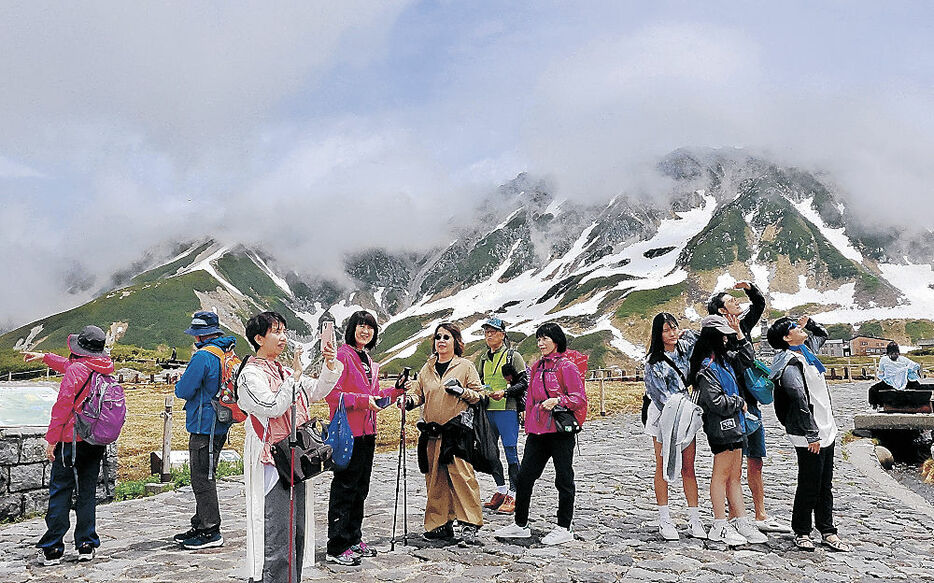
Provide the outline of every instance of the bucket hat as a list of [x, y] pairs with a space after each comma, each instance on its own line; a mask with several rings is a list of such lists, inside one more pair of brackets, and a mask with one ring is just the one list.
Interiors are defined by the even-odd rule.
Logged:
[[206, 336], [219, 333], [223, 333], [223, 331], [219, 326], [219, 320], [216, 313], [209, 311], [199, 311], [193, 315], [190, 327], [184, 333], [194, 336]]
[[66, 344], [71, 353], [80, 356], [88, 356], [90, 357], [103, 356], [106, 342], [106, 336], [102, 329], [93, 325], [89, 325], [84, 327], [80, 333], [75, 334], [71, 334], [67, 337]]

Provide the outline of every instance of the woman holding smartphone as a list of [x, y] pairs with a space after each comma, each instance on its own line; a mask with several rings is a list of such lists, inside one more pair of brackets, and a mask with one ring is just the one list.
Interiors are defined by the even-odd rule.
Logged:
[[326, 398], [333, 419], [342, 399], [354, 438], [353, 452], [349, 465], [341, 470], [335, 470], [330, 489], [328, 523], [327, 561], [343, 565], [358, 565], [362, 557], [376, 556], [376, 550], [363, 541], [361, 532], [364, 513], [364, 503], [368, 494], [376, 441], [376, 414], [404, 392], [404, 388], [389, 387], [382, 390], [379, 385], [379, 365], [367, 352], [377, 344], [378, 327], [375, 317], [364, 309], [351, 315], [346, 326], [344, 344], [338, 349], [336, 358], [343, 364], [343, 371], [335, 387]]
[[461, 526], [461, 545], [478, 544], [477, 532], [483, 523], [479, 487], [472, 465], [468, 461], [455, 456], [447, 465], [439, 463], [442, 441], [440, 427], [481, 399], [482, 384], [475, 366], [462, 356], [464, 347], [459, 327], [451, 323], [441, 323], [436, 328], [433, 336], [434, 353], [420, 371], [416, 379], [406, 384], [412, 391], [406, 398], [405, 406], [409, 409], [424, 404], [418, 427], [421, 432], [418, 445], [419, 464], [426, 476], [427, 496], [424, 521], [426, 539], [450, 542], [455, 541], [454, 520]]

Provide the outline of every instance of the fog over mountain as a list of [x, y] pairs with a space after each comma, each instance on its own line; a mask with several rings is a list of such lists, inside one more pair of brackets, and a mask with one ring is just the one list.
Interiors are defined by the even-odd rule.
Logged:
[[[102, 1], [77, 5], [9, 4], [0, 8], [0, 74], [8, 82], [0, 97], [0, 204], [0, 268], [11, 282], [0, 287], [0, 327], [6, 328], [85, 302], [151, 257], [169, 255], [172, 242], [202, 237], [263, 247], [288, 270], [341, 278], [346, 255], [375, 245], [399, 253], [441, 247], [454, 238], [458, 217], [471, 213], [488, 195], [523, 171], [547, 180], [553, 195], [591, 205], [622, 195], [664, 205], [676, 192], [670, 180], [657, 172], [656, 162], [679, 147], [737, 148], [787, 167], [803, 168], [828, 182], [866, 230], [899, 230], [910, 238], [931, 228], [934, 138], [933, 97], [934, 49], [928, 40], [934, 9], [922, 3], [882, 7], [872, 2], [755, 4], [660, 2], [648, 7], [625, 3], [515, 6], [400, 1], [313, 6], [302, 2], [229, 6], [210, 2], [165, 3], [155, 7]], [[893, 251], [912, 244], [888, 241]]]

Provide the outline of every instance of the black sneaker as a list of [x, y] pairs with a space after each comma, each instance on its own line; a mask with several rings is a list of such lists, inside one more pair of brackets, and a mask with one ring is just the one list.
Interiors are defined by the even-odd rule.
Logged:
[[41, 565], [46, 566], [51, 566], [60, 564], [64, 553], [64, 549], [54, 549], [44, 548], [39, 550], [38, 555], [38, 560]]
[[187, 531], [174, 535], [173, 538], [174, 541], [180, 544], [184, 543], [185, 541], [194, 537], [198, 535], [199, 531], [194, 526]]
[[219, 532], [205, 533], [207, 532], [199, 532], [198, 534], [186, 540], [182, 543], [182, 547], [189, 550], [196, 550], [223, 546], [224, 540]]
[[454, 539], [454, 534], [453, 523], [449, 522], [446, 524], [424, 533], [423, 536], [426, 540], [444, 540], [448, 541]]
[[78, 560], [79, 562], [92, 560], [96, 555], [96, 548], [92, 544], [86, 543], [78, 546]]

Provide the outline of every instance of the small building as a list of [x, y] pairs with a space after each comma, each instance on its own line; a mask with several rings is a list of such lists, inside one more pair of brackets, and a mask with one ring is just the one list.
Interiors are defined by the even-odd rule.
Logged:
[[856, 336], [849, 341], [851, 356], [876, 356], [885, 354], [887, 345], [893, 340], [869, 336]]
[[819, 355], [835, 357], [841, 357], [848, 356], [850, 345], [841, 339], [831, 339], [826, 341], [819, 351]]
[[918, 349], [934, 349], [934, 339], [920, 339], [917, 343]]

